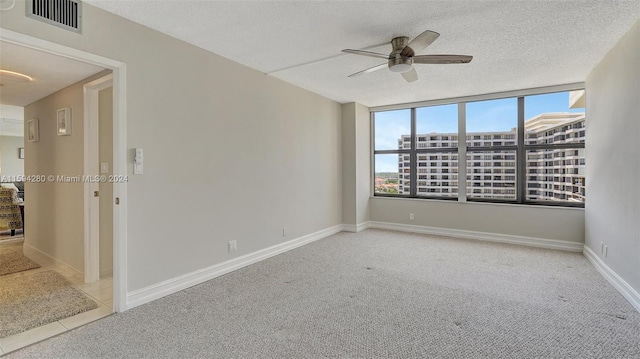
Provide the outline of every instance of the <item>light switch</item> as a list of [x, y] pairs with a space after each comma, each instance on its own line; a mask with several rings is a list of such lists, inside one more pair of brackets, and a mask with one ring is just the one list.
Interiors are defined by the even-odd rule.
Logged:
[[135, 150], [134, 165], [134, 174], [143, 174], [143, 164], [144, 158], [143, 149], [141, 148], [136, 148]]
[[109, 172], [109, 163], [103, 162], [100, 165], [100, 169], [101, 173], [106, 174]]

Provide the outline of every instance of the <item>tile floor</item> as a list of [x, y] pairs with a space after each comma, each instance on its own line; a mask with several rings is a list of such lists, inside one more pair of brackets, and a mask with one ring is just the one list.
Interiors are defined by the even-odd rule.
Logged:
[[24, 239], [23, 232], [23, 230], [19, 229], [20, 230], [16, 230], [15, 235], [11, 237], [11, 231], [0, 231], [0, 241], [5, 240], [17, 240]]
[[[98, 308], [36, 328], [8, 337], [0, 339], [0, 355], [16, 350], [75, 328], [96, 320], [103, 318], [112, 314], [113, 310], [113, 281], [112, 277], [104, 278], [97, 282], [88, 284], [84, 283], [82, 275], [70, 269], [55, 265], [50, 266], [42, 266], [41, 268], [15, 273], [7, 275], [8, 278], [28, 275], [42, 271], [50, 270], [54, 270], [71, 282], [74, 287], [82, 291], [98, 303]], [[16, 251], [22, 252], [22, 240], [0, 241], [0, 246], [3, 250]]]

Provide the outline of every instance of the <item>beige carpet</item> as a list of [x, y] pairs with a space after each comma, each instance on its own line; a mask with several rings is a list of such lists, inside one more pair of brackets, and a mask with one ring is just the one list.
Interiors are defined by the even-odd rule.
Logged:
[[17, 252], [9, 252], [5, 253], [0, 253], [0, 276], [10, 274], [40, 267], [37, 263], [31, 260], [25, 256], [21, 253]]
[[117, 358], [259, 358], [361, 358], [384, 359], [442, 358], [446, 359], [593, 358], [640, 358], [640, 314], [594, 268], [582, 254], [493, 243], [369, 229], [358, 233], [340, 233], [219, 277], [199, 285], [93, 323], [7, 355], [6, 359]]
[[11, 278], [0, 277], [0, 339], [9, 336], [90, 310], [97, 308], [97, 304], [80, 291], [72, 287], [66, 279], [54, 271], [45, 271]]

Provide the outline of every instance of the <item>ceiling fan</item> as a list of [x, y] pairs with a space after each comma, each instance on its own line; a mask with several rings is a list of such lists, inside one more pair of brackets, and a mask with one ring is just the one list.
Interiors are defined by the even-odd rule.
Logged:
[[342, 50], [343, 52], [353, 54], [386, 59], [387, 63], [381, 64], [350, 75], [347, 77], [353, 77], [375, 71], [387, 67], [393, 72], [401, 73], [404, 78], [407, 82], [412, 82], [418, 79], [416, 70], [414, 69], [413, 64], [452, 64], [469, 63], [473, 57], [466, 55], [416, 55], [417, 52], [421, 51], [434, 42], [441, 34], [428, 30], [409, 41], [409, 37], [396, 37], [391, 40], [392, 50], [389, 55], [373, 52], [360, 50], [346, 49]]

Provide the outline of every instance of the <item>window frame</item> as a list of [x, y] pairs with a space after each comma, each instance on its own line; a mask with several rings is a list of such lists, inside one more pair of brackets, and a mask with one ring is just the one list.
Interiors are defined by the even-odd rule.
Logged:
[[[405, 198], [463, 202], [494, 203], [584, 208], [584, 202], [576, 202], [565, 200], [527, 200], [527, 152], [534, 150], [579, 150], [585, 148], [585, 142], [555, 144], [551, 143], [541, 144], [527, 144], [525, 136], [525, 96], [539, 95], [580, 90], [585, 90], [584, 82], [572, 84], [483, 95], [376, 107], [370, 108], [371, 144], [371, 180], [373, 184], [371, 195], [375, 197]], [[516, 184], [515, 188], [516, 200], [509, 200], [494, 198], [468, 198], [467, 193], [467, 153], [481, 151], [515, 151], [515, 159], [516, 165], [515, 176]], [[505, 145], [473, 146], [473, 139], [469, 140], [472, 144], [467, 148], [466, 113], [466, 104], [472, 102], [501, 99], [516, 98], [517, 102], [517, 116], [516, 139], [515, 145]], [[418, 135], [426, 135], [416, 133], [416, 108], [458, 104], [458, 147], [433, 147], [417, 148], [416, 140]], [[458, 155], [458, 191], [457, 196], [430, 196], [424, 193], [419, 195], [417, 190], [418, 174], [418, 155], [442, 154], [443, 155]], [[411, 140], [409, 149], [375, 150], [375, 114], [379, 112], [397, 110], [410, 109], [411, 121]], [[410, 154], [410, 192], [406, 194], [375, 193], [375, 157], [379, 154]], [[448, 182], [456, 182], [449, 178]]]

